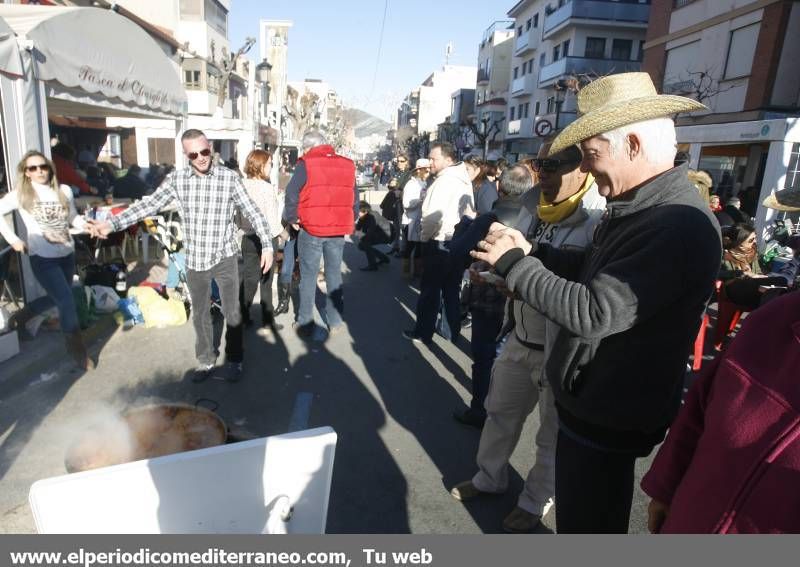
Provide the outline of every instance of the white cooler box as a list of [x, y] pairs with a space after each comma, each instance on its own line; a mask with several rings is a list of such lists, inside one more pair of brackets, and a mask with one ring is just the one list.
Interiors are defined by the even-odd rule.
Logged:
[[92, 533], [135, 534], [243, 533], [247, 534], [276, 533], [322, 534], [325, 530], [337, 435], [330, 426], [150, 459], [41, 480], [32, 484], [29, 499], [38, 532], [67, 534]]

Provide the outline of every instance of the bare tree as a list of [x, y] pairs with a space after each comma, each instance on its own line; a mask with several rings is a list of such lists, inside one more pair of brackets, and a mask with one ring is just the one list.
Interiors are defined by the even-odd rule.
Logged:
[[292, 87], [287, 85], [287, 92], [286, 101], [284, 107], [284, 113], [292, 123], [293, 129], [293, 136], [297, 139], [301, 139], [304, 134], [314, 126], [319, 114], [320, 103], [320, 99], [318, 95], [308, 90], [301, 95], [297, 90]]
[[674, 81], [665, 80], [664, 87], [665, 93], [674, 94], [679, 94], [690, 97], [704, 104], [718, 95], [728, 91], [741, 85], [740, 81], [733, 81], [722, 85], [714, 67], [709, 67], [700, 71], [688, 70]]

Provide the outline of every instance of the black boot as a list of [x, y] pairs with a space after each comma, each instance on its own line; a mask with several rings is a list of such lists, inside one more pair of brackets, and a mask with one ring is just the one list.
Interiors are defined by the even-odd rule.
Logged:
[[274, 312], [275, 315], [283, 314], [288, 312], [289, 308], [290, 296], [290, 284], [278, 283], [278, 304]]
[[284, 326], [276, 322], [274, 318], [273, 312], [268, 310], [264, 304], [261, 304], [262, 322], [262, 327], [270, 327], [273, 331], [277, 331], [282, 330]]

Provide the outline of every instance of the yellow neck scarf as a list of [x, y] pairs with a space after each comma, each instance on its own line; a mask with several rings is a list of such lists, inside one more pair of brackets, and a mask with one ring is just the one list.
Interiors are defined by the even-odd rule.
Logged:
[[550, 204], [546, 202], [543, 195], [540, 196], [540, 203], [537, 208], [537, 214], [542, 221], [549, 223], [558, 223], [571, 215], [576, 210], [585, 194], [594, 182], [594, 178], [592, 174], [588, 174], [585, 181], [579, 190], [572, 196], [559, 203], [554, 203]]

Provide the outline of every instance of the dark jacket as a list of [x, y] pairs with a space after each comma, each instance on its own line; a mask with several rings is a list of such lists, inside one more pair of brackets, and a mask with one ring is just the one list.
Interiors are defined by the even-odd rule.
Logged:
[[478, 214], [484, 214], [492, 210], [494, 204], [498, 199], [498, 193], [496, 184], [488, 180], [484, 180], [478, 189], [475, 193], [475, 206]]
[[509, 288], [561, 327], [544, 371], [555, 395], [562, 424], [573, 433], [606, 447], [648, 451], [662, 436], [679, 407], [688, 352], [696, 336], [706, 304], [713, 290], [721, 253], [720, 230], [714, 218], [687, 177], [686, 165], [667, 171], [651, 181], [608, 203], [604, 219], [596, 230], [594, 244], [585, 251], [556, 250], [542, 245], [532, 257], [525, 257], [519, 248], [508, 252], [497, 262], [497, 271], [506, 277]]
[[393, 235], [392, 225], [388, 220], [373, 212], [369, 212], [356, 222], [355, 228], [363, 233], [363, 238], [365, 243], [374, 244], [381, 244], [391, 242]]

